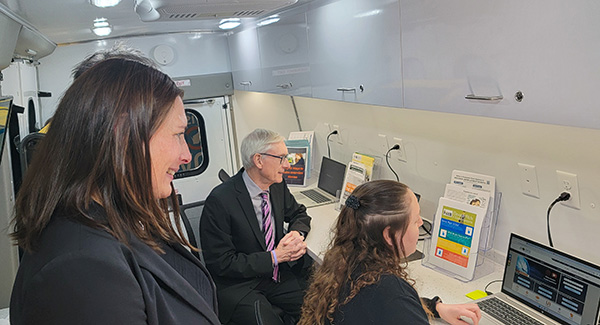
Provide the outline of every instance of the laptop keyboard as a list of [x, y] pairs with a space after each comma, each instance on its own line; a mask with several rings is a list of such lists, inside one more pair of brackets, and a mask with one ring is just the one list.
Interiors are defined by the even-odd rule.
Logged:
[[499, 299], [495, 297], [489, 299], [478, 302], [480, 309], [485, 312], [502, 322], [506, 324], [541, 325], [545, 325], [522, 312], [514, 307]]
[[311, 189], [309, 190], [301, 191], [302, 194], [308, 197], [317, 203], [321, 203], [330, 201], [330, 199], [313, 189]]

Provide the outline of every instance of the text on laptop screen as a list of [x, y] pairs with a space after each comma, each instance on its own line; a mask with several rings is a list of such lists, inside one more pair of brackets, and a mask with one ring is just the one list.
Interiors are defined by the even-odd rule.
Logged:
[[343, 184], [346, 165], [336, 161], [328, 158], [324, 156], [322, 161], [322, 165], [320, 171], [318, 183], [318, 187], [323, 190], [336, 197], [336, 192], [342, 188]]
[[598, 311], [600, 303], [600, 267], [516, 235], [512, 233], [505, 269], [502, 291], [512, 297], [530, 306], [544, 314], [560, 322], [568, 324], [586, 324], [595, 325], [598, 317]]

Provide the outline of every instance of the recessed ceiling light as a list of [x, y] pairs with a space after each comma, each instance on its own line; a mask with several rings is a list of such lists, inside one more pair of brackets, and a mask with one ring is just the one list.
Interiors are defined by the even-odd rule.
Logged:
[[231, 29], [238, 27], [241, 23], [241, 20], [238, 18], [228, 18], [230, 19], [225, 19], [221, 20], [219, 24], [219, 28], [222, 29], [226, 30]]
[[111, 26], [106, 18], [96, 18], [94, 21], [92, 30], [96, 35], [101, 36], [105, 36], [109, 35], [112, 31], [112, 27]]
[[278, 22], [280, 19], [279, 15], [272, 15], [262, 20], [257, 23], [257, 26], [265, 26], [274, 23]]
[[121, 0], [90, 0], [90, 3], [95, 6], [103, 8], [116, 6], [116, 5], [120, 3]]

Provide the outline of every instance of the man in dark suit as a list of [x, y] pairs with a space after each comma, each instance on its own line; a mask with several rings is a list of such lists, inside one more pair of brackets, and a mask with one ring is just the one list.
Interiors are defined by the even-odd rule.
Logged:
[[[206, 200], [200, 226], [203, 255], [207, 266], [217, 285], [220, 320], [226, 324], [252, 324], [255, 320], [255, 304], [259, 304], [263, 317], [272, 322], [282, 322], [278, 314], [272, 309], [274, 305], [284, 311], [286, 320], [299, 317], [305, 287], [301, 270], [305, 263], [306, 245], [303, 240], [310, 229], [310, 220], [305, 207], [297, 203], [283, 180], [283, 172], [289, 167], [288, 152], [283, 137], [272, 131], [257, 128], [242, 141], [241, 152], [244, 167], [229, 180], [215, 187]], [[283, 228], [284, 221], [289, 224], [286, 234]]]

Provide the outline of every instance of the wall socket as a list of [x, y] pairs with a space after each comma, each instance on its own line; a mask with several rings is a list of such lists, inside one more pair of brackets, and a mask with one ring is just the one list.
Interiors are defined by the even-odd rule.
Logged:
[[570, 199], [566, 201], [562, 201], [561, 204], [577, 209], [580, 209], [580, 204], [578, 184], [577, 175], [575, 174], [557, 170], [557, 181], [559, 192], [559, 194], [565, 191], [570, 193]]
[[522, 163], [518, 163], [520, 175], [520, 180], [522, 192], [523, 194], [534, 197], [539, 198], [539, 189], [537, 177], [536, 170], [535, 166]]
[[399, 161], [407, 162], [407, 159], [404, 144], [403, 146], [403, 142], [401, 138], [394, 137], [394, 142], [392, 145], [398, 144], [400, 148], [397, 150], [391, 152], [395, 152], [395, 154], [396, 156]]
[[332, 125], [332, 130], [330, 131], [336, 130], [339, 132], [335, 135], [333, 135], [331, 136], [332, 140], [338, 141], [337, 142], [338, 144], [343, 145], [342, 137], [342, 133], [339, 125]]
[[390, 146], [389, 145], [387, 137], [385, 134], [378, 134], [377, 141], [378, 139], [378, 145], [377, 152], [380, 153], [381, 153], [381, 155], [385, 157], [386, 152], [388, 151]]

